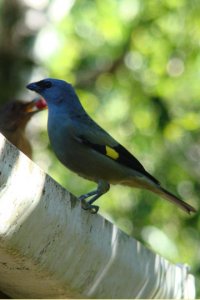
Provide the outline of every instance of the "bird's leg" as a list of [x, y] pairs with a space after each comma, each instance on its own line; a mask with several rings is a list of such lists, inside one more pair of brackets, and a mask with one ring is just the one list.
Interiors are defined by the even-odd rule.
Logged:
[[106, 193], [110, 188], [110, 184], [108, 182], [101, 180], [98, 182], [98, 186], [96, 191], [96, 195], [89, 200], [88, 203], [91, 205], [102, 195]]
[[[99, 209], [99, 207], [95, 205], [92, 205], [100, 196], [104, 194], [109, 190], [110, 186], [108, 182], [101, 180], [99, 180], [98, 183], [97, 189], [90, 192], [79, 197], [79, 201], [80, 200], [82, 204], [82, 208], [86, 210], [90, 210], [91, 213], [97, 213]], [[86, 201], [84, 200], [90, 197], [93, 196], [87, 203]]]
[[79, 198], [80, 201], [83, 201], [91, 196], [96, 195], [97, 191], [98, 190], [94, 190], [86, 194], [81, 195]]

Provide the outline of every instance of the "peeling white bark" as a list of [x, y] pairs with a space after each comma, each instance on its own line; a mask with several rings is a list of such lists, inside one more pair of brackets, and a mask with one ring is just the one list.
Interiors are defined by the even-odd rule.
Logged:
[[72, 195], [58, 184], [22, 153], [20, 152], [0, 135], [0, 290], [14, 298], [132, 298], [163, 298], [194, 299], [195, 295], [194, 278], [189, 274], [186, 266], [176, 266], [142, 246], [139, 242], [129, 237], [112, 224], [99, 215], [93, 215], [86, 211], [82, 210], [79, 201]]

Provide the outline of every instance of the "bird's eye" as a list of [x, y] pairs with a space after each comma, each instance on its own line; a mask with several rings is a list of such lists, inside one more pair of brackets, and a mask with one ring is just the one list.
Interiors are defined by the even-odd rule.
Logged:
[[42, 81], [37, 82], [37, 85], [42, 88], [45, 89], [47, 89], [52, 87], [52, 83], [50, 81], [46, 81], [42, 80]]

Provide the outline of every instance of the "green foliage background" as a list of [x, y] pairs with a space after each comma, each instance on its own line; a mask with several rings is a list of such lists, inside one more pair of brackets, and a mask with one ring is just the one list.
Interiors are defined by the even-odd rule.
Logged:
[[[13, 97], [22, 96], [31, 98], [32, 94], [27, 95], [24, 86], [30, 81], [50, 77], [60, 78], [70, 82], [74, 85], [86, 110], [102, 127], [106, 129], [138, 158], [149, 172], [161, 181], [163, 185], [199, 209], [200, 173], [200, 91], [199, 87], [200, 73], [200, 2], [196, 0], [189, 1], [183, 0], [150, 1], [128, 0], [112, 0], [40, 1], [40, 5], [33, 4], [34, 1], [0, 0], [0, 99], [2, 103]], [[199, 213], [189, 216], [182, 212], [178, 208], [147, 192], [114, 185], [110, 192], [97, 201], [102, 214], [113, 221], [124, 231], [140, 240], [154, 250], [175, 263], [189, 263], [198, 281], [200, 270], [200, 247], [199, 240], [200, 222]], [[35, 161], [44, 168], [62, 185], [75, 194], [79, 195], [93, 188], [94, 184], [72, 174], [57, 161], [49, 146], [46, 131], [46, 113], [43, 112], [28, 131], [34, 143]]]

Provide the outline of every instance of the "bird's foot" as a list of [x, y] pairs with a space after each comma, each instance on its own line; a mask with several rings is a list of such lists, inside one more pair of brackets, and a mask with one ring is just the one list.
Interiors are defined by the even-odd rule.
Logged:
[[[81, 202], [82, 208], [85, 210], [89, 210], [92, 214], [96, 214], [98, 212], [99, 208], [100, 207], [92, 204], [103, 194], [109, 189], [109, 185], [108, 183], [103, 181], [99, 181], [97, 189], [90, 192], [86, 194], [81, 195], [79, 198], [79, 199]], [[91, 196], [91, 198], [87, 203], [86, 199], [90, 198]]]
[[84, 210], [87, 210], [91, 212], [89, 213], [96, 214], [98, 212], [99, 208], [99, 206], [93, 205], [92, 205], [89, 203], [84, 200], [86, 199], [80, 199], [81, 197], [78, 199], [81, 200], [81, 205]]
[[89, 210], [91, 214], [97, 214], [98, 210], [99, 210], [99, 206], [93, 205], [89, 205], [89, 207], [85, 209], [86, 208], [81, 207], [84, 208], [82, 209]]

